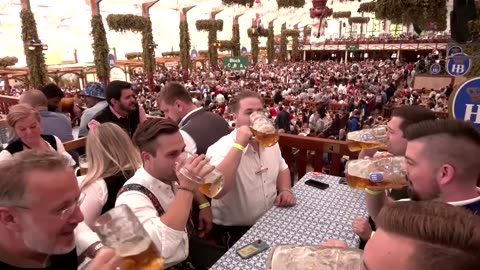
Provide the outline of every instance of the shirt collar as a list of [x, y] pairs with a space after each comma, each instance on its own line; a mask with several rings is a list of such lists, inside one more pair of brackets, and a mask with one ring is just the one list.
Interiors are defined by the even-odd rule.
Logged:
[[195, 109], [186, 114], [181, 120], [179, 124], [179, 126], [182, 126], [183, 125], [185, 120], [192, 114], [195, 112], [196, 112], [202, 109], [202, 107], [199, 107]]
[[143, 166], [137, 170], [136, 175], [138, 174], [139, 177], [144, 181], [145, 185], [145, 187], [151, 190], [152, 187], [155, 186], [165, 190], [173, 191], [172, 189], [172, 185], [166, 183], [161, 180], [156, 178], [146, 171]]
[[125, 118], [127, 117], [125, 117], [120, 114], [111, 106], [109, 106], [110, 109], [113, 114], [119, 119]]
[[447, 202], [451, 205], [456, 206], [463, 206], [475, 203], [476, 202], [480, 201], [480, 188], [477, 188], [477, 193], [478, 191], [479, 196], [475, 197], [471, 199], [461, 201], [449, 202]]

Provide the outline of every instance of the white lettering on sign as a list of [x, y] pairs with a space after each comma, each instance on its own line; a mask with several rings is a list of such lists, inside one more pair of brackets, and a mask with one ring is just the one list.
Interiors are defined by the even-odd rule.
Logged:
[[458, 73], [458, 74], [466, 72], [465, 71], [465, 67], [466, 66], [462, 65], [453, 64], [452, 67], [452, 72], [454, 73]]
[[229, 62], [232, 63], [239, 63], [242, 61], [239, 59], [229, 59]]
[[467, 121], [471, 121], [472, 116], [475, 115], [475, 121], [472, 121], [476, 124], [480, 124], [480, 105], [476, 105], [477, 109], [475, 113], [473, 110], [476, 104], [466, 104], [466, 107], [464, 120]]

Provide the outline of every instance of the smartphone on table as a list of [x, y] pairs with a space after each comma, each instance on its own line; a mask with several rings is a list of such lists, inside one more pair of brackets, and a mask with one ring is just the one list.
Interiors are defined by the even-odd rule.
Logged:
[[324, 190], [328, 188], [329, 186], [330, 185], [313, 179], [310, 179], [306, 181], [305, 184], [319, 189], [322, 190]]
[[244, 259], [248, 259], [264, 251], [269, 249], [269, 246], [265, 241], [261, 240], [257, 240], [252, 243], [237, 249], [237, 253], [240, 257]]

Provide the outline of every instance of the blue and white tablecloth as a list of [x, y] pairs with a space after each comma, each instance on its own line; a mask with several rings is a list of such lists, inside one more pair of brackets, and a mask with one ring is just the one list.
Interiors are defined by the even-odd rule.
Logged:
[[[316, 245], [330, 239], [345, 240], [350, 247], [358, 247], [360, 239], [352, 230], [353, 219], [358, 216], [367, 216], [366, 205], [363, 192], [351, 189], [345, 185], [339, 184], [340, 177], [308, 173], [294, 186], [293, 191], [297, 199], [297, 206], [290, 208], [283, 208], [273, 207], [210, 269], [217, 270], [265, 270], [267, 257], [270, 250], [261, 253], [249, 259], [243, 259], [236, 254], [237, 249], [260, 239], [267, 242], [271, 246], [282, 244], [295, 244]], [[307, 179], [314, 179], [331, 185], [325, 191], [304, 184]]]

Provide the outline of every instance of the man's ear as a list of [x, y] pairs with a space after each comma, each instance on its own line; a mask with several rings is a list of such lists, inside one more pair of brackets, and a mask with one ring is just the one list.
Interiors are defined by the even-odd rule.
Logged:
[[19, 219], [17, 213], [15, 213], [13, 209], [9, 207], [0, 207], [0, 223], [1, 225], [9, 230], [14, 231], [18, 231], [20, 230]]

